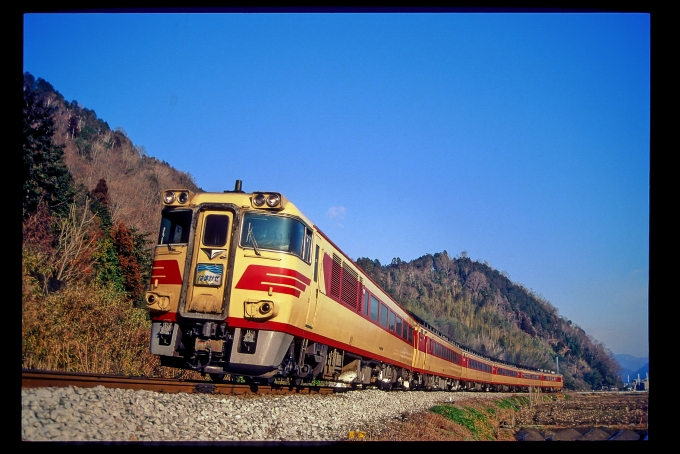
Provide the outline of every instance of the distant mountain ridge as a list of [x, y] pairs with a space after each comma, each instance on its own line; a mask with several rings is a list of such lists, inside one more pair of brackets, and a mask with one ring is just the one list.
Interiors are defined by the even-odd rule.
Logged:
[[646, 378], [649, 371], [649, 357], [637, 357], [626, 354], [613, 355], [614, 357], [621, 367], [617, 372], [617, 375], [625, 382], [630, 378], [631, 381], [639, 378], [643, 379]]

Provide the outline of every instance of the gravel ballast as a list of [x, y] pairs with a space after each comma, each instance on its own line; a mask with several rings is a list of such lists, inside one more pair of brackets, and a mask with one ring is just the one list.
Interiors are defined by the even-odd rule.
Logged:
[[502, 398], [503, 394], [491, 393], [447, 392], [358, 390], [326, 395], [291, 395], [231, 396], [180, 393], [174, 394], [106, 388], [100, 386], [93, 388], [25, 388], [21, 390], [22, 410], [21, 435], [25, 441], [269, 441], [336, 441], [347, 440], [350, 430], [376, 434], [392, 420], [399, 419], [403, 416], [424, 411], [441, 402], [452, 402], [470, 398]]

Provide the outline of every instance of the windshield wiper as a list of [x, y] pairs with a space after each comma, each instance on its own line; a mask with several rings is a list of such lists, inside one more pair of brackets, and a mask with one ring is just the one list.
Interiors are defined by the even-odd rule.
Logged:
[[252, 243], [254, 251], [259, 257], [261, 254], [258, 249], [256, 240], [255, 239], [252, 230], [251, 223], [248, 223], [248, 230], [247, 234], [246, 243], [250, 240]]
[[[163, 245], [163, 240], [165, 233], [165, 228], [164, 226], [161, 234], [160, 245]], [[167, 245], [169, 251], [175, 251], [170, 244], [170, 242], [168, 242]]]

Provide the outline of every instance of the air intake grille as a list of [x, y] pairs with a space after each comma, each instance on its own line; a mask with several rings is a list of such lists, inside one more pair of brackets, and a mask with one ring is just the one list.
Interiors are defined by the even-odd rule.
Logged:
[[342, 261], [340, 257], [333, 253], [332, 273], [331, 278], [331, 296], [339, 299], [340, 297], [341, 284], [342, 274]]
[[352, 307], [358, 311], [359, 289], [358, 274], [351, 269], [343, 264], [342, 281], [342, 293], [341, 298], [344, 303]]
[[361, 282], [357, 273], [346, 264], [342, 260], [337, 254], [333, 254], [330, 295], [336, 300], [345, 304], [357, 311], [360, 311], [360, 296]]

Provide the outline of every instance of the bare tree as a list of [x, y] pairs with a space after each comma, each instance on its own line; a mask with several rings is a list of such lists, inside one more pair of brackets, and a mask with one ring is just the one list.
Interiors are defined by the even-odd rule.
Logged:
[[69, 281], [74, 279], [80, 271], [88, 267], [94, 262], [92, 254], [96, 248], [96, 236], [91, 234], [91, 228], [94, 223], [94, 216], [89, 210], [89, 203], [87, 199], [81, 216], [77, 215], [76, 204], [71, 204], [69, 215], [60, 221], [60, 229], [55, 257], [55, 278], [60, 281]]
[[488, 283], [485, 275], [479, 271], [475, 271], [470, 274], [465, 283], [465, 286], [471, 290], [474, 295], [478, 296], [481, 291], [488, 286]]

